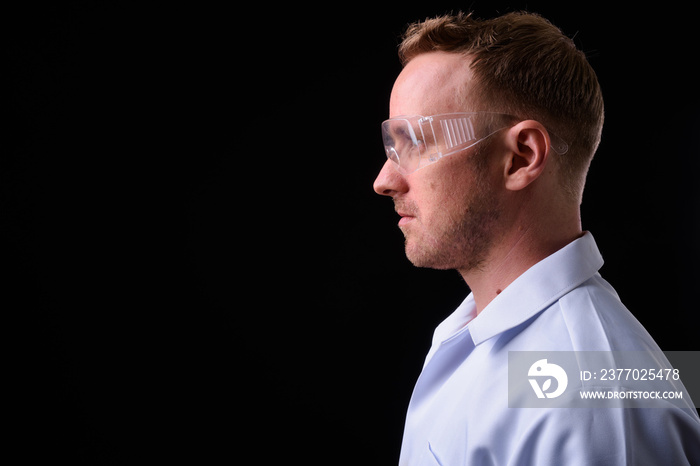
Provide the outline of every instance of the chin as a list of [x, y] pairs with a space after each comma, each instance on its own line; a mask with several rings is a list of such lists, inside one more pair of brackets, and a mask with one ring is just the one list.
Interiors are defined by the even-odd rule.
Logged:
[[489, 245], [488, 241], [474, 241], [470, 242], [465, 240], [459, 241], [455, 238], [444, 241], [426, 241], [422, 239], [406, 236], [405, 253], [408, 259], [414, 266], [439, 270], [458, 270], [463, 271], [479, 269], [488, 255]]
[[454, 255], [440, 249], [435, 249], [422, 244], [416, 244], [412, 241], [407, 240], [405, 249], [406, 257], [415, 267], [428, 268], [439, 270], [447, 270], [459, 268], [454, 262]]

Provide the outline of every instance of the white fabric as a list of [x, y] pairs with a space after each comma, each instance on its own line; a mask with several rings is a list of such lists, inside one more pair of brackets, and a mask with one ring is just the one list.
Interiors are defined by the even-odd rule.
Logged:
[[473, 298], [470, 294], [456, 311], [436, 328], [431, 348], [409, 404], [399, 466], [444, 465], [621, 465], [700, 464], [700, 419], [690, 403], [685, 410], [671, 405], [666, 408], [585, 408], [517, 409], [508, 407], [508, 351], [595, 351], [660, 350], [650, 335], [620, 301], [615, 291], [598, 273], [603, 261], [592, 235], [586, 234], [529, 269], [502, 292], [477, 316]]

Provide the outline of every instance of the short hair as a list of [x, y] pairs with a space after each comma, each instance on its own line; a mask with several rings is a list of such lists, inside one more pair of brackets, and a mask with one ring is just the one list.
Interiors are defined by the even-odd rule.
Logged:
[[574, 42], [546, 19], [534, 13], [516, 12], [486, 20], [477, 19], [460, 11], [457, 15], [445, 15], [409, 25], [399, 47], [399, 56], [404, 66], [417, 55], [433, 51], [460, 53], [472, 59], [471, 68], [473, 72], [477, 103], [488, 108], [470, 109], [509, 113], [522, 118], [537, 120], [568, 143], [569, 151], [561, 157], [559, 163], [562, 185], [567, 193], [580, 203], [587, 170], [600, 141], [604, 115], [603, 97], [598, 80], [584, 53], [576, 48]]

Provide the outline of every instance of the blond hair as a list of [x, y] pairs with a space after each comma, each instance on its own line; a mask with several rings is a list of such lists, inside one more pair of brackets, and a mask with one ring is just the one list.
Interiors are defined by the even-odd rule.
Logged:
[[510, 113], [522, 118], [538, 120], [570, 145], [569, 152], [560, 157], [559, 164], [562, 182], [565, 192], [580, 203], [586, 174], [591, 161], [600, 141], [604, 111], [602, 94], [596, 75], [585, 56], [561, 30], [539, 15], [528, 13], [511, 13], [489, 20], [474, 19], [471, 14], [460, 12], [455, 15], [447, 15], [412, 24], [407, 29], [399, 48], [399, 56], [403, 65], [419, 54], [435, 51], [461, 53], [471, 58], [478, 103], [486, 108], [470, 109]]

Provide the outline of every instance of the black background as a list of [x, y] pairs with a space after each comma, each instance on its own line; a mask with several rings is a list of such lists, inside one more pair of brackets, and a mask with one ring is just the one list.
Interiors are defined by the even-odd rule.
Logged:
[[74, 464], [133, 464], [182, 460], [234, 464], [273, 464], [300, 459], [305, 464], [396, 464], [406, 407], [435, 326], [469, 293], [458, 273], [414, 269], [403, 256], [403, 243], [391, 201], [373, 194], [372, 182], [384, 161], [378, 124], [387, 117], [389, 92], [400, 67], [395, 53], [399, 35], [409, 22], [462, 7], [485, 17], [525, 8], [544, 15], [575, 39], [598, 73], [607, 106], [603, 141], [591, 168], [582, 210], [584, 228], [592, 231], [607, 262], [601, 271], [664, 350], [698, 350], [696, 326], [700, 214], [696, 54], [698, 41], [686, 7], [667, 2], [659, 8], [609, 7], [607, 3], [480, 2], [399, 5], [353, 4], [304, 7], [299, 4], [234, 6], [170, 3], [129, 6], [114, 2], [66, 2], [16, 7], [3, 13], [4, 59], [8, 71], [2, 108], [8, 113], [0, 168], [0, 209], [6, 350], [12, 437], [26, 464], [58, 458]]

